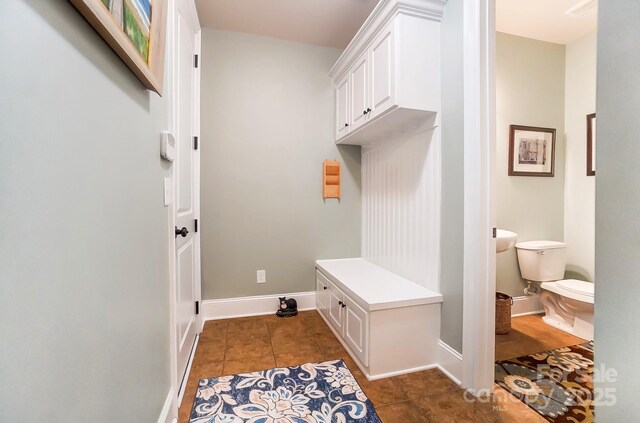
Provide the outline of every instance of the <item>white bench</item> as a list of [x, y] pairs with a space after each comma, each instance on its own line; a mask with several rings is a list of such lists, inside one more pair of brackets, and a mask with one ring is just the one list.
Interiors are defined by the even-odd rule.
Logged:
[[440, 310], [443, 296], [361, 258], [345, 259], [316, 261], [316, 301], [318, 311], [331, 329], [369, 380], [373, 380], [435, 367], [440, 328]]

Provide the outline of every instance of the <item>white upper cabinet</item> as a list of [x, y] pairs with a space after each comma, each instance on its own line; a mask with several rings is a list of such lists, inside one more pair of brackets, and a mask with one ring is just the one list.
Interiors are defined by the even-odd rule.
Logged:
[[350, 87], [349, 76], [345, 76], [336, 86], [336, 104], [335, 108], [336, 112], [336, 132], [335, 130], [336, 139], [339, 139], [349, 133], [351, 124], [349, 106]]
[[369, 50], [371, 83], [370, 87], [371, 93], [371, 109], [369, 119], [379, 115], [395, 105], [395, 92], [394, 57], [393, 38], [394, 32], [389, 28], [385, 28], [374, 41]]
[[[409, 135], [437, 126], [440, 106], [440, 22], [447, 0], [382, 0], [375, 9], [330, 71], [330, 76], [334, 82], [336, 99], [336, 142], [345, 144], [372, 145], [404, 135]], [[348, 94], [345, 99], [345, 85]]]
[[350, 111], [352, 123], [350, 131], [354, 131], [365, 123], [367, 116], [367, 109], [369, 102], [369, 83], [368, 79], [369, 69], [369, 63], [368, 56], [365, 51], [358, 59], [350, 71], [350, 82], [351, 86], [350, 101], [351, 106]]

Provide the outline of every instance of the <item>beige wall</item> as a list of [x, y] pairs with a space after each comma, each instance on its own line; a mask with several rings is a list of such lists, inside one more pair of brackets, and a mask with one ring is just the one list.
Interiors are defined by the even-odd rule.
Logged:
[[565, 112], [566, 142], [565, 207], [565, 218], [564, 239], [567, 244], [567, 277], [582, 279], [592, 281], [594, 276], [595, 220], [595, 176], [586, 176], [586, 115], [595, 112], [596, 90], [596, 33], [566, 46]]
[[[565, 46], [505, 34], [497, 33], [496, 66], [497, 110], [496, 219], [498, 228], [506, 229], [518, 233], [520, 241], [543, 239], [563, 241], [564, 237], [564, 219], [565, 139], [564, 135], [565, 89]], [[536, 177], [508, 176], [509, 124], [556, 128], [555, 177]], [[515, 296], [523, 295], [523, 289], [526, 285], [520, 277], [515, 248], [497, 255], [497, 290]]]
[[[309, 291], [315, 287], [314, 260], [360, 256], [361, 211], [360, 148], [352, 146], [336, 147], [333, 134], [334, 116], [334, 94], [328, 71], [340, 55], [340, 50], [285, 41], [254, 35], [204, 29], [202, 43], [202, 210], [202, 277], [203, 299], [208, 299]], [[342, 198], [322, 200], [322, 162], [326, 159], [338, 159], [342, 164]], [[266, 269], [267, 284], [256, 284], [257, 269]]]

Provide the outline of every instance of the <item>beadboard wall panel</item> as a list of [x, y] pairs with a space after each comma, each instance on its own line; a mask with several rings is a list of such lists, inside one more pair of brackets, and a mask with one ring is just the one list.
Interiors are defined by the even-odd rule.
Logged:
[[373, 148], [364, 147], [362, 151], [362, 206], [363, 210], [362, 245], [363, 257], [378, 265], [434, 291], [439, 292], [440, 240], [440, 144], [439, 128], [435, 128], [403, 140], [395, 140]]

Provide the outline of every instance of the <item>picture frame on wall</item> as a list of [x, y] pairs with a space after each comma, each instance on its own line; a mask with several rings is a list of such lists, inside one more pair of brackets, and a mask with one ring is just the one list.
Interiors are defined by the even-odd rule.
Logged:
[[146, 88], [155, 92], [162, 96], [163, 89], [166, 25], [166, 18], [167, 0], [69, 0], [136, 76]]
[[530, 176], [553, 177], [555, 164], [555, 149], [556, 129], [518, 125], [510, 125], [509, 142], [509, 159], [508, 176]]
[[595, 159], [596, 137], [596, 113], [586, 115], [587, 125], [587, 153], [586, 176], [594, 176], [596, 172], [595, 171]]

